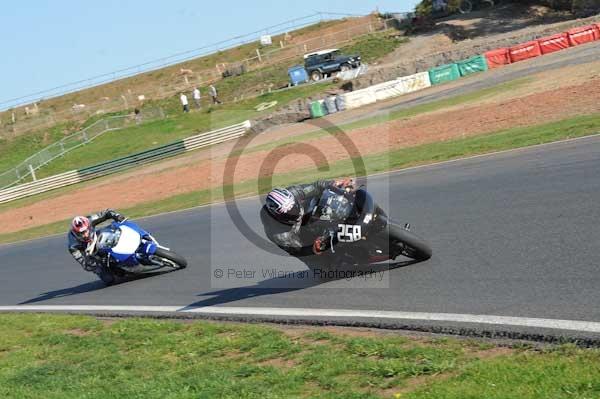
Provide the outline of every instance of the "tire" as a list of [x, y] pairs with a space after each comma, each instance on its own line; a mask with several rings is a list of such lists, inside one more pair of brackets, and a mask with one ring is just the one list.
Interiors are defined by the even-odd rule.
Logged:
[[462, 14], [466, 14], [471, 12], [473, 8], [471, 1], [467, 0], [462, 0], [460, 3], [458, 8], [460, 13]]
[[483, 10], [488, 10], [492, 8], [496, 5], [497, 5], [498, 1], [490, 0], [482, 0], [480, 3], [479, 8]]
[[323, 77], [322, 73], [320, 71], [316, 70], [312, 72], [311, 73], [311, 80], [316, 81], [318, 81], [322, 79]]
[[180, 269], [185, 269], [187, 266], [187, 261], [185, 258], [178, 254], [172, 251], [161, 248], [157, 248], [155, 255], [161, 258], [166, 259], [176, 264], [179, 268]]
[[113, 274], [114, 273], [105, 267], [102, 267], [101, 271], [98, 273], [98, 277], [103, 281], [106, 286], [110, 286], [116, 283], [116, 276]]
[[432, 255], [432, 250], [428, 244], [424, 240], [407, 230], [393, 223], [389, 223], [389, 233], [390, 241], [394, 244], [399, 242], [403, 244], [404, 248], [401, 254], [419, 261], [424, 261], [430, 259]]

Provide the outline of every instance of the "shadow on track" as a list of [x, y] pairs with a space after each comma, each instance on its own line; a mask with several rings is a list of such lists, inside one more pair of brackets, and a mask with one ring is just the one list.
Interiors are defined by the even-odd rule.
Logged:
[[[336, 278], [306, 278], [307, 271], [299, 271], [285, 277], [277, 277], [264, 280], [253, 286], [246, 287], [230, 288], [199, 294], [200, 297], [210, 297], [193, 303], [188, 305], [185, 309], [208, 306], [212, 306], [224, 304], [251, 298], [289, 292], [317, 286], [321, 284], [342, 279], [344, 277]], [[369, 273], [374, 273], [383, 272], [412, 265], [419, 262], [414, 260], [396, 262], [388, 264], [374, 265], [370, 265]], [[355, 271], [364, 270], [366, 266], [356, 266], [344, 268], [343, 271]]]
[[63, 289], [61, 289], [44, 293], [35, 298], [29, 299], [23, 302], [20, 302], [19, 305], [23, 305], [28, 304], [46, 301], [52, 299], [66, 297], [93, 291], [105, 288], [105, 284], [99, 280], [94, 281]]
[[[81, 284], [77, 286], [51, 291], [41, 294], [38, 297], [29, 299], [18, 304], [23, 305], [51, 300], [51, 299], [67, 297], [103, 289], [108, 287], [105, 283], [100, 280], [96, 280], [87, 283]], [[156, 273], [151, 273], [140, 275], [134, 275], [126, 277], [120, 277], [117, 283], [111, 286], [117, 286], [121, 284], [130, 282], [167, 273], [170, 272], [158, 272]]]

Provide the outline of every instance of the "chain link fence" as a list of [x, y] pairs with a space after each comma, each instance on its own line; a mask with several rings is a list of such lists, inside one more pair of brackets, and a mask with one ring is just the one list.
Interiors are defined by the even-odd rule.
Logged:
[[31, 156], [12, 169], [0, 174], [0, 188], [6, 188], [20, 182], [24, 182], [32, 180], [36, 181], [35, 171], [59, 157], [70, 151], [88, 143], [106, 132], [125, 128], [153, 120], [164, 118], [164, 111], [160, 108], [149, 108], [137, 113], [125, 115], [106, 117], [97, 121], [83, 129], [54, 143]]

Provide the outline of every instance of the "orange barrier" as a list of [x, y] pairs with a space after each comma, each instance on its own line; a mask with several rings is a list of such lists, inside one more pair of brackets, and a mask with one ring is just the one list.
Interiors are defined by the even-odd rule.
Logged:
[[490, 69], [501, 67], [508, 64], [511, 62], [509, 54], [509, 48], [501, 48], [493, 50], [483, 53], [487, 61], [488, 67]]
[[570, 47], [569, 36], [566, 32], [545, 37], [538, 40], [540, 48], [542, 54], [547, 54], [564, 49]]
[[532, 41], [524, 43], [509, 48], [509, 53], [511, 62], [516, 62], [536, 57], [542, 55], [539, 43], [536, 41]]
[[569, 37], [569, 41], [571, 46], [575, 46], [586, 43], [594, 41], [600, 39], [600, 31], [598, 25], [589, 25], [587, 26], [579, 27], [571, 29], [567, 31]]

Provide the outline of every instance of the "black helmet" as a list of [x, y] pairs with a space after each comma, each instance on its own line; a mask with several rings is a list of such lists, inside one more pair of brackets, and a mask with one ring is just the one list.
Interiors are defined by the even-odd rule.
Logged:
[[266, 207], [269, 213], [277, 220], [283, 223], [292, 225], [298, 221], [302, 215], [300, 206], [291, 192], [284, 188], [275, 188], [266, 196]]

